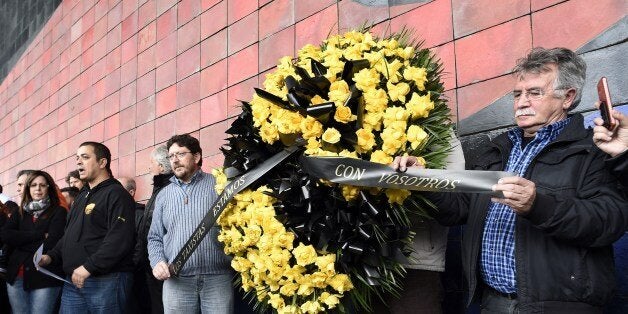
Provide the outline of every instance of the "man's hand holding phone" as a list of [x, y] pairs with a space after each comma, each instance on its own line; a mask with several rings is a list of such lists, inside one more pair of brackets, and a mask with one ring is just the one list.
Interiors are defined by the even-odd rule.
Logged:
[[[594, 119], [594, 125], [595, 123], [593, 138], [594, 142], [600, 149], [608, 154], [612, 157], [622, 154], [628, 150], [628, 116], [627, 116], [616, 110], [612, 109], [610, 112], [610, 116], [614, 118], [617, 122], [615, 129], [609, 129], [604, 126], [604, 122], [602, 118], [598, 118]], [[596, 107], [600, 106], [600, 102], [596, 102]]]

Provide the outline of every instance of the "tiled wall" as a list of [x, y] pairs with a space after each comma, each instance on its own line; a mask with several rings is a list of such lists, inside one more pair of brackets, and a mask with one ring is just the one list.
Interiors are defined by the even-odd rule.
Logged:
[[412, 27], [438, 55], [445, 64], [445, 83], [452, 106], [461, 122], [505, 95], [511, 87], [509, 72], [514, 62], [533, 46], [564, 46], [577, 49], [621, 20], [626, 11], [625, 0], [598, 0], [593, 11], [589, 0], [554, 1], [550, 0], [478, 0], [390, 1], [391, 5], [380, 5], [386, 1], [320, 0], [164, 0], [94, 1], [67, 0], [62, 3], [0, 86], [0, 181], [10, 195], [15, 189], [15, 175], [19, 169], [34, 168], [46, 170], [64, 186], [62, 180], [66, 173], [75, 168], [74, 153], [79, 143], [88, 140], [104, 142], [113, 152], [112, 166], [115, 176], [137, 176], [140, 200], [150, 195], [149, 154], [154, 145], [162, 143], [175, 133], [190, 132], [201, 140], [207, 169], [222, 163], [218, 150], [231, 117], [238, 114], [238, 100], [247, 100], [280, 56], [291, 55], [306, 43], [318, 43], [327, 36], [369, 23], [376, 23], [375, 32], [380, 34]]

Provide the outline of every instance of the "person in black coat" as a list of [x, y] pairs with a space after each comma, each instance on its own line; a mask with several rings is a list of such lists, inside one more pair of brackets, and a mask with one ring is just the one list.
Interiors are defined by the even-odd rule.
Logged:
[[[14, 313], [53, 313], [61, 290], [62, 282], [37, 271], [32, 260], [37, 249], [43, 244], [43, 253], [53, 248], [63, 235], [66, 218], [66, 210], [61, 206], [55, 183], [51, 176], [43, 171], [35, 171], [27, 177], [21, 196], [22, 200], [18, 210], [13, 212], [3, 228], [1, 234], [3, 242], [8, 245], [9, 250], [6, 279], [9, 298]], [[58, 275], [63, 277], [63, 272], [60, 267], [51, 266], [47, 269]]]
[[151, 225], [154, 208], [154, 202], [157, 195], [161, 189], [170, 183], [169, 179], [173, 175], [171, 166], [168, 157], [168, 151], [165, 146], [157, 146], [151, 153], [149, 170], [153, 177], [153, 189], [152, 194], [146, 205], [143, 215], [139, 224], [137, 242], [136, 254], [134, 259], [138, 269], [145, 273], [146, 281], [151, 301], [151, 313], [163, 313], [162, 293], [163, 281], [157, 280], [152, 274], [152, 269], [148, 260], [147, 243], [147, 236]]

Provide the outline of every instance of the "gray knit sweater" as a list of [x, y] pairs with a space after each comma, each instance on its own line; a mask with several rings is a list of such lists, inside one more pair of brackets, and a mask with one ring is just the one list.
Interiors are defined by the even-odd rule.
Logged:
[[[214, 189], [215, 179], [212, 175], [199, 170], [194, 174], [190, 183], [185, 186], [174, 176], [169, 179], [172, 183], [162, 189], [156, 198], [153, 220], [148, 235], [148, 243], [147, 248], [151, 267], [155, 267], [158, 262], [163, 261], [171, 263], [208, 211], [218, 196]], [[230, 259], [223, 251], [223, 245], [216, 239], [220, 229], [215, 224], [180, 271], [180, 276], [188, 276], [202, 274], [218, 274], [231, 272]]]

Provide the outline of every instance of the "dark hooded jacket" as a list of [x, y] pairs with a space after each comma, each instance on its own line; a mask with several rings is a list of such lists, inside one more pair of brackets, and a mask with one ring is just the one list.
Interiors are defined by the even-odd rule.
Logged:
[[67, 222], [64, 236], [49, 254], [55, 264], [62, 259], [64, 272], [68, 275], [72, 274], [75, 269], [83, 265], [92, 276], [104, 275], [115, 272], [133, 271], [133, 249], [135, 245], [135, 203], [132, 197], [117, 180], [110, 178], [90, 189], [88, 185], [83, 188], [75, 200]]
[[143, 268], [148, 267], [150, 270], [150, 264], [148, 260], [147, 243], [147, 237], [152, 221], [155, 202], [155, 198], [161, 189], [169, 184], [170, 184], [170, 177], [174, 174], [170, 173], [165, 174], [160, 174], [153, 177], [153, 190], [150, 199], [149, 199], [143, 212], [143, 216], [139, 224], [137, 242], [135, 252], [134, 261], [138, 268]]

